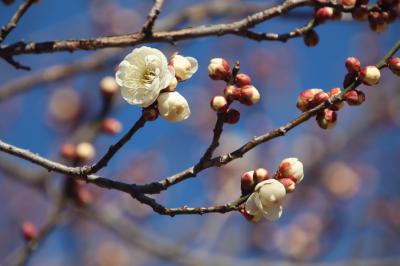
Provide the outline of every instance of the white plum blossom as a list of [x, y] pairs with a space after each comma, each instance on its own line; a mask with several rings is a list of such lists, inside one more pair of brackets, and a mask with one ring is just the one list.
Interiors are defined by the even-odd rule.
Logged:
[[245, 204], [245, 210], [247, 214], [253, 217], [253, 221], [257, 220], [262, 216], [269, 220], [274, 221], [280, 218], [282, 214], [283, 210], [282, 205], [282, 201], [286, 194], [285, 188], [278, 180], [274, 179], [269, 179], [259, 183], [255, 188], [253, 193], [250, 195]]
[[168, 63], [167, 59], [163, 53], [157, 49], [144, 46], [135, 49], [125, 57], [123, 61], [120, 64], [117, 72], [116, 73], [116, 81], [121, 88], [121, 92], [122, 96], [129, 104], [138, 105], [142, 107], [147, 107], [155, 102], [160, 93], [160, 91], [169, 86], [175, 75], [173, 68], [168, 67]]
[[176, 52], [171, 58], [169, 64], [174, 68], [176, 77], [179, 81], [183, 81], [188, 79], [192, 77], [192, 76], [198, 69], [198, 63], [196, 59], [192, 57], [187, 57], [180, 55]]
[[164, 118], [168, 121], [173, 122], [181, 121], [186, 119], [191, 115], [190, 109], [188, 103], [184, 97], [180, 94], [175, 91], [173, 92], [165, 92], [161, 93], [157, 100], [159, 113]]

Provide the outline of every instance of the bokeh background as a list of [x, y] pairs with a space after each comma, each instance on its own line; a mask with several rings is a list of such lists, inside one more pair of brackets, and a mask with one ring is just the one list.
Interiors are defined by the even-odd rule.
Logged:
[[[91, 185], [86, 186], [93, 198], [91, 206], [102, 210], [101, 214], [84, 215], [78, 208], [71, 208], [57, 227], [32, 256], [28, 265], [215, 265], [227, 263], [231, 265], [289, 263], [353, 265], [357, 262], [362, 264], [400, 265], [400, 181], [398, 161], [400, 157], [400, 80], [386, 69], [378, 86], [363, 88], [367, 101], [359, 107], [346, 107], [340, 111], [336, 128], [329, 130], [321, 130], [312, 118], [285, 136], [258, 147], [241, 159], [221, 168], [206, 170], [196, 177], [173, 187], [155, 198], [168, 207], [216, 205], [235, 200], [240, 194], [240, 177], [243, 172], [263, 166], [272, 173], [283, 158], [298, 157], [305, 164], [305, 179], [286, 199], [282, 218], [275, 222], [263, 220], [256, 224], [249, 223], [238, 213], [167, 217], [156, 214], [148, 207], [117, 191], [110, 191]], [[107, 168], [101, 171], [102, 175], [127, 182], [145, 183], [158, 180], [193, 165], [211, 142], [215, 114], [209, 107], [210, 97], [222, 94], [224, 83], [208, 79], [207, 66], [211, 57], [223, 57], [232, 63], [240, 59], [242, 72], [250, 74], [262, 97], [260, 103], [252, 107], [235, 104], [242, 117], [237, 125], [226, 125], [217, 154], [232, 151], [251, 138], [280, 126], [299, 115], [295, 105], [298, 93], [306, 88], [321, 88], [325, 90], [341, 85], [345, 73], [344, 60], [354, 55], [364, 64], [375, 64], [400, 37], [399, 22], [392, 24], [386, 32], [378, 34], [371, 31], [367, 22], [355, 22], [345, 15], [342, 21], [334, 21], [317, 28], [320, 44], [313, 48], [306, 47], [301, 38], [282, 43], [272, 42], [255, 42], [234, 36], [212, 37], [183, 41], [176, 44], [148, 44], [160, 49], [169, 57], [175, 51], [198, 58], [199, 70], [192, 79], [179, 85], [178, 90], [189, 102], [192, 114], [188, 120], [178, 123], [169, 123], [162, 119], [149, 123], [116, 155]], [[57, 158], [60, 148], [80, 126], [96, 117], [102, 102], [99, 87], [100, 79], [115, 74], [115, 66], [132, 48], [118, 50], [98, 68], [54, 82], [41, 84], [0, 103], [0, 132], [2, 140], [52, 158]], [[83, 38], [139, 31], [152, 4], [151, 0], [89, 0], [51, 1], [43, 0], [28, 11], [6, 42]], [[18, 181], [16, 170], [29, 175], [48, 175], [39, 167], [1, 153], [0, 183], [0, 262], [24, 244], [19, 226], [28, 219], [40, 228], [51, 209], [51, 195]], [[176, 28], [221, 22], [228, 22], [245, 16], [244, 12], [219, 12], [216, 7], [212, 15], [193, 11], [188, 19], [172, 26], [176, 14], [193, 5], [245, 4], [257, 11], [276, 1], [210, 1], [168, 0], [157, 23], [157, 28]], [[18, 60], [32, 67], [31, 73], [17, 70], [0, 60], [0, 90], [15, 80], [58, 64], [69, 64], [94, 56], [96, 52], [77, 52], [19, 56]], [[118, 97], [109, 116], [120, 120], [125, 129], [117, 136], [101, 134], [94, 141], [98, 159], [140, 116], [141, 110]], [[311, 8], [302, 8], [281, 18], [277, 18], [256, 27], [259, 31], [286, 32], [305, 24], [313, 14]], [[21, 0], [10, 6], [0, 5], [0, 26], [8, 22]], [[64, 176], [51, 173], [47, 183], [47, 192], [59, 188]]]

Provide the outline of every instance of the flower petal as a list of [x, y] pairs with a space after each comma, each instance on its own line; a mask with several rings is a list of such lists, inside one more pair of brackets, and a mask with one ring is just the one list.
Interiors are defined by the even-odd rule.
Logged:
[[256, 193], [252, 193], [246, 201], [245, 204], [245, 209], [247, 213], [251, 215], [255, 215], [260, 213], [260, 210], [258, 206], [256, 205], [255, 200]]
[[197, 73], [198, 67], [198, 63], [197, 59], [196, 59], [192, 57], [186, 57], [186, 59], [190, 62], [191, 66], [191, 69], [190, 70], [193, 75], [196, 71]]
[[281, 204], [274, 204], [269, 206], [268, 206], [263, 209], [262, 213], [265, 218], [271, 221], [274, 221], [280, 218], [283, 212], [283, 208]]

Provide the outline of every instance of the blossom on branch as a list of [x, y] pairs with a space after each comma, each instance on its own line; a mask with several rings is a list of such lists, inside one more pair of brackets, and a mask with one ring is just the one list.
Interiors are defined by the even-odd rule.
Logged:
[[159, 113], [164, 118], [168, 121], [173, 122], [181, 121], [186, 119], [190, 116], [191, 112], [188, 104], [185, 98], [179, 93], [175, 91], [176, 92], [167, 92], [160, 94], [157, 100]]
[[116, 76], [116, 81], [121, 87], [121, 92], [122, 96], [129, 104], [138, 105], [145, 108], [155, 102], [160, 93], [160, 91], [169, 86], [175, 75], [173, 68], [169, 68], [167, 59], [163, 53], [157, 49], [144, 46], [135, 49], [129, 54], [128, 54], [120, 64]]

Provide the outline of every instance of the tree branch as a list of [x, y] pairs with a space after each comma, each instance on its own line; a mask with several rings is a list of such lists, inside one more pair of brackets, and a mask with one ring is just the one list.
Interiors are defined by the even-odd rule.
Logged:
[[148, 15], [148, 17], [144, 24], [142, 28], [142, 33], [144, 33], [146, 35], [151, 35], [152, 33], [154, 24], [157, 18], [160, 13], [164, 0], [154, 0], [154, 3]]

